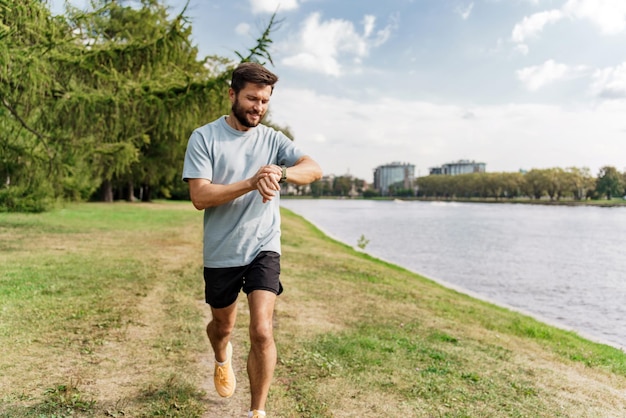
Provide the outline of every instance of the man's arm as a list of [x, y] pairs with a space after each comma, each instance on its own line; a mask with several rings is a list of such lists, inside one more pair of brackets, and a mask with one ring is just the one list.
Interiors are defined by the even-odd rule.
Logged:
[[[323, 173], [321, 168], [318, 163], [308, 156], [303, 156], [292, 166], [287, 168], [287, 182], [299, 185], [304, 185], [309, 184], [317, 180], [321, 179]], [[282, 171], [280, 176], [282, 176]]]
[[[282, 175], [282, 168], [276, 165], [268, 165], [260, 168], [256, 174], [251, 178], [227, 185], [213, 184], [210, 180], [201, 178], [189, 179], [190, 196], [195, 208], [200, 210], [221, 205], [231, 201], [251, 191], [258, 190], [264, 203], [271, 200], [280, 189], [279, 180]], [[299, 185], [305, 185], [320, 179], [322, 175], [322, 171], [319, 165], [311, 157], [303, 156], [295, 164], [287, 169], [287, 182]]]
[[226, 185], [218, 184], [213, 184], [209, 179], [194, 178], [188, 180], [191, 200], [195, 208], [199, 210], [203, 210], [210, 207], [218, 206], [231, 201], [253, 190], [257, 190], [262, 197], [264, 202], [271, 200], [279, 189], [278, 180], [281, 176], [281, 171], [280, 167], [273, 165], [268, 165], [260, 168], [254, 176], [248, 179]]

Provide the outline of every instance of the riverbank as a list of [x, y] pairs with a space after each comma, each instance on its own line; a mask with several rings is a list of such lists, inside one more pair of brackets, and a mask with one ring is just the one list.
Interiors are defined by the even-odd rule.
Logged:
[[607, 207], [626, 207], [626, 199], [618, 198], [609, 200], [605, 199], [591, 200], [592, 199], [582, 200], [562, 199], [558, 200], [519, 198], [506, 199], [480, 198], [436, 198], [414, 197], [374, 197], [370, 198], [358, 197], [353, 198], [337, 196], [326, 196], [317, 198], [309, 196], [282, 196], [281, 199], [344, 199], [367, 200], [380, 200], [385, 201], [396, 200], [411, 201], [434, 202], [480, 203], [495, 204], [523, 204], [553, 206], [584, 206]]
[[439, 201], [452, 202], [475, 203], [488, 203], [511, 204], [526, 204], [552, 206], [585, 206], [608, 207], [626, 207], [626, 199], [617, 198], [609, 200], [605, 199], [593, 200], [579, 200], [563, 199], [559, 200], [539, 199], [518, 198], [510, 199], [483, 199], [479, 198], [463, 199], [458, 198], [448, 199], [417, 198], [416, 200], [423, 201]]
[[[286, 289], [276, 308], [275, 320], [279, 362], [267, 409], [271, 417], [535, 416], [540, 417], [624, 416], [626, 412], [626, 354], [618, 349], [598, 344], [524, 316], [451, 290], [395, 265], [380, 261], [331, 239], [297, 215], [283, 209], [283, 281]], [[151, 204], [85, 204], [38, 215], [0, 214], [0, 263], [6, 267], [0, 274], [0, 345], [10, 349], [0, 360], [0, 417], [92, 415], [122, 416], [235, 417], [245, 414], [248, 399], [245, 370], [247, 339], [247, 303], [240, 297], [239, 320], [234, 339], [238, 391], [232, 399], [218, 399], [211, 386], [211, 354], [203, 330], [209, 312], [202, 301], [201, 258], [201, 215], [187, 203]]]

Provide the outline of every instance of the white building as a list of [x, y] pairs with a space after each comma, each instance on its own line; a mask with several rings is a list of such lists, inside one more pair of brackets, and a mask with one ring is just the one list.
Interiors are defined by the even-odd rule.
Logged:
[[444, 175], [455, 175], [475, 173], [484, 173], [486, 170], [486, 164], [484, 163], [466, 160], [458, 160], [460, 161], [444, 164], [440, 167], [430, 168], [430, 174], [433, 175], [441, 174]]
[[402, 189], [412, 189], [415, 175], [415, 166], [411, 164], [407, 163], [394, 162], [389, 164], [378, 166], [374, 171], [374, 188], [380, 191], [381, 195], [384, 196], [388, 195], [390, 186], [398, 183], [402, 183]]

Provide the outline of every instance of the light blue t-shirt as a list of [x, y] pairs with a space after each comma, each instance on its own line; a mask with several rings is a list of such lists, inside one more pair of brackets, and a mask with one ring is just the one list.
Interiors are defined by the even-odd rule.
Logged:
[[[229, 126], [224, 117], [194, 130], [189, 139], [185, 156], [182, 180], [197, 178], [207, 179], [216, 184], [229, 184], [252, 177], [264, 165], [273, 164], [291, 166], [304, 155], [285, 134], [264, 125], [259, 125], [246, 131], [238, 131]], [[260, 251], [273, 251], [280, 254], [280, 226], [279, 195], [264, 204], [260, 194], [255, 190], [220, 206], [204, 209], [204, 247], [203, 252], [204, 266], [212, 268], [244, 266], [250, 264]]]

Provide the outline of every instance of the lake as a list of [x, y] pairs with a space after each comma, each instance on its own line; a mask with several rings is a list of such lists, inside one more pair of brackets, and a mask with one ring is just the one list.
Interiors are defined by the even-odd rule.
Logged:
[[333, 238], [355, 247], [362, 236], [369, 241], [364, 251], [374, 256], [404, 267], [467, 294], [525, 313], [550, 324], [572, 330], [590, 339], [626, 350], [626, 208], [551, 206], [520, 204], [490, 204], [442, 202], [300, 199], [283, 199], [280, 205], [304, 217]]

